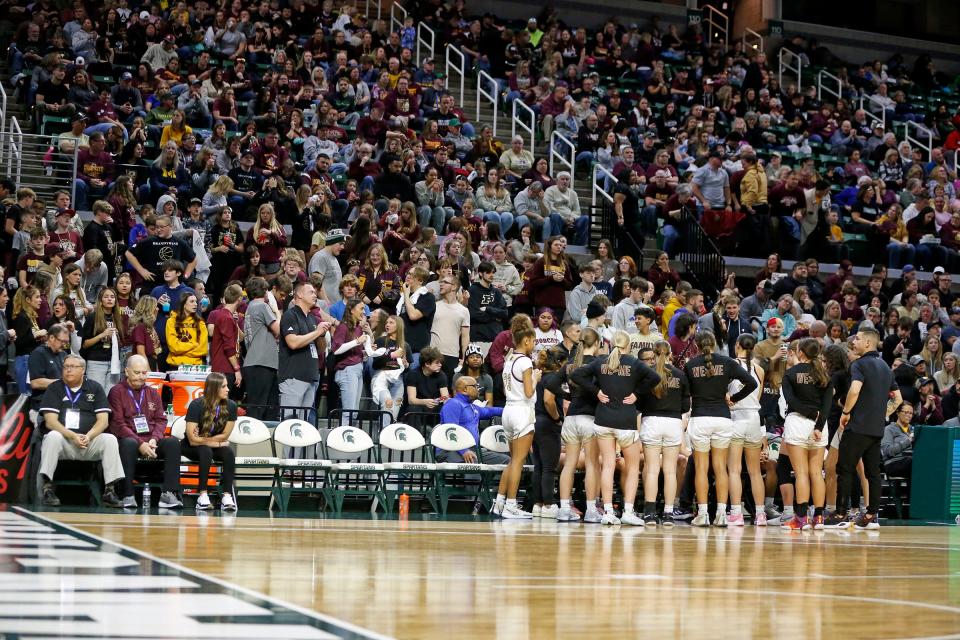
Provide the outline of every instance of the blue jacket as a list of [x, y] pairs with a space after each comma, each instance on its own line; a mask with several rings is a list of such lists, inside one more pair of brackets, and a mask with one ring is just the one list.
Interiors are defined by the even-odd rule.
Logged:
[[[465, 394], [457, 393], [446, 402], [441, 409], [440, 416], [441, 423], [448, 423], [457, 424], [467, 429], [473, 436], [475, 441], [479, 442], [479, 421], [502, 415], [504, 408], [496, 407], [480, 407], [473, 404]], [[463, 456], [467, 449], [458, 452]]]

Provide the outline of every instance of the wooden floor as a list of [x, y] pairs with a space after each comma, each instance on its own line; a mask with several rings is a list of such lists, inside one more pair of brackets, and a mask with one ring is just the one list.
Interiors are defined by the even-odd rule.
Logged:
[[500, 638], [512, 640], [563, 638], [801, 638], [887, 638], [960, 637], [960, 527], [886, 527], [878, 532], [838, 532], [792, 533], [773, 528], [652, 530], [550, 522], [449, 522], [272, 518], [69, 514], [46, 513], [50, 518], [245, 587], [396, 638]]

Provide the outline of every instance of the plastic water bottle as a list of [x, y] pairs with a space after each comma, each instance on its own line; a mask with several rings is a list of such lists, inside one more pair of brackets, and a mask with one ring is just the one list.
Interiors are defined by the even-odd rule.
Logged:
[[145, 509], [149, 509], [151, 505], [151, 488], [148, 484], [143, 487], [142, 498], [142, 507]]
[[400, 496], [399, 501], [399, 518], [402, 520], [407, 520], [409, 516], [409, 496], [405, 493]]

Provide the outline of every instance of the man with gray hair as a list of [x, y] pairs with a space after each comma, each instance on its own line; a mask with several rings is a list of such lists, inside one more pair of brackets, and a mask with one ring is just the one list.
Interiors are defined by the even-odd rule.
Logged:
[[59, 506], [60, 502], [56, 494], [53, 482], [58, 464], [61, 459], [83, 461], [101, 461], [105, 487], [102, 499], [102, 505], [119, 509], [123, 505], [116, 492], [116, 483], [125, 477], [116, 437], [107, 431], [110, 409], [104, 390], [97, 382], [84, 379], [85, 362], [80, 356], [70, 355], [64, 360], [62, 377], [48, 386], [41, 400], [39, 412], [44, 418], [44, 424], [38, 482], [43, 504], [47, 506]]
[[590, 216], [582, 213], [580, 208], [579, 197], [572, 185], [572, 179], [569, 172], [562, 171], [557, 174], [557, 184], [547, 188], [544, 194], [544, 203], [550, 213], [551, 229], [551, 235], [564, 235], [565, 230], [572, 228], [575, 230], [575, 244], [586, 246], [589, 242]]
[[533, 181], [514, 198], [514, 211], [516, 215], [515, 223], [518, 231], [528, 224], [533, 228], [533, 237], [545, 241], [551, 235], [552, 225], [547, 222], [551, 212], [547, 209], [544, 199], [544, 190], [541, 182]]
[[48, 387], [61, 378], [63, 371], [63, 363], [70, 350], [70, 328], [65, 324], [54, 324], [47, 331], [47, 340], [31, 352], [28, 359], [28, 368], [31, 392], [31, 408], [34, 412], [39, 410], [41, 399]]

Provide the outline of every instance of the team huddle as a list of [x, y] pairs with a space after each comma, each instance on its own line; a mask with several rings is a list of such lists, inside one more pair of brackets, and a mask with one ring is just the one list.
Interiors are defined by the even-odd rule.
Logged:
[[[704, 330], [695, 335], [699, 354], [676, 367], [670, 345], [665, 340], [631, 345], [631, 335], [620, 330], [605, 336], [586, 326], [571, 350], [562, 345], [534, 352], [535, 330], [528, 315], [517, 314], [510, 325], [514, 348], [507, 356], [502, 375], [506, 400], [501, 423], [510, 443], [510, 461], [501, 478], [492, 514], [509, 520], [542, 517], [579, 522], [581, 515], [572, 502], [576, 468], [583, 465], [586, 502], [583, 522], [670, 527], [692, 515], [692, 526], [745, 526], [743, 466], [745, 462], [755, 526], [774, 524], [793, 530], [836, 528], [877, 529], [880, 491], [880, 444], [887, 418], [903, 402], [893, 374], [878, 354], [879, 333], [867, 327], [857, 333], [847, 348], [834, 344], [826, 351], [818, 338], [805, 338], [781, 345], [766, 367], [753, 355], [758, 340], [748, 332], [737, 338], [734, 358], [720, 352], [714, 333]], [[522, 465], [534, 448], [533, 512], [524, 511], [517, 502]], [[761, 421], [761, 402], [775, 390], [783, 429], [769, 434]], [[681, 466], [692, 481], [696, 503], [696, 514], [687, 514], [676, 504]], [[853, 479], [861, 461], [866, 510], [848, 514]], [[619, 471], [623, 513], [618, 517], [614, 507], [614, 483]], [[556, 470], [560, 465], [559, 506], [553, 503]], [[773, 506], [777, 487], [785, 505], [782, 515]], [[708, 510], [711, 482], [717, 507], [713, 519]], [[642, 465], [643, 509], [636, 510]], [[775, 458], [769, 447], [771, 438], [780, 444]]]

